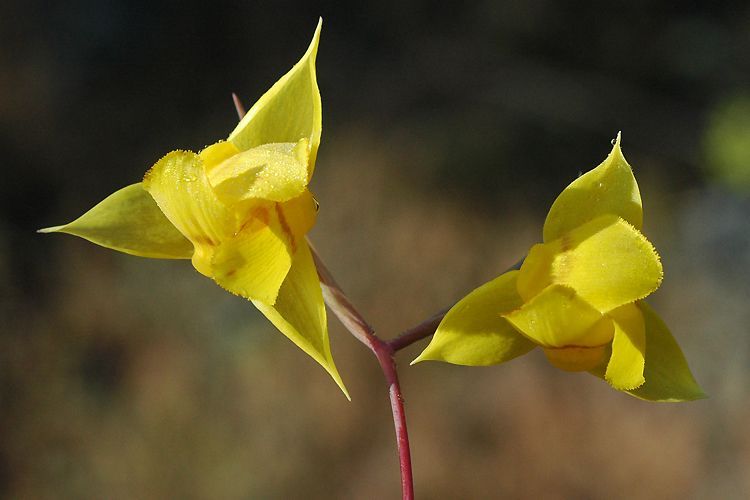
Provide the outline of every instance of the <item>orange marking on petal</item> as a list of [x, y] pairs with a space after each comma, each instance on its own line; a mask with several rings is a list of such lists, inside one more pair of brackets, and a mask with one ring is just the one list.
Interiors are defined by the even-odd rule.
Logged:
[[560, 238], [561, 244], [561, 252], [565, 252], [569, 251], [572, 247], [573, 243], [572, 239], [570, 235], [566, 233]]
[[275, 203], [275, 208], [283, 231], [288, 237], [290, 241], [292, 254], [296, 253], [296, 241], [279, 203]]
[[266, 225], [269, 225], [270, 219], [270, 215], [269, 215], [267, 207], [261, 206], [254, 209], [251, 214], [251, 220], [254, 219], [259, 221]]
[[188, 238], [196, 244], [201, 245], [213, 246], [217, 246], [219, 244], [214, 241], [209, 237], [204, 235], [195, 235]]

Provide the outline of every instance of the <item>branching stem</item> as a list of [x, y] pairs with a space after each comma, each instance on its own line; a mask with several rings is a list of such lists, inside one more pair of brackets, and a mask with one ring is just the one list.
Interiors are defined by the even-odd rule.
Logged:
[[392, 339], [387, 342], [391, 349], [395, 352], [408, 346], [415, 342], [434, 334], [438, 326], [449, 309], [445, 309], [436, 314], [417, 325], [403, 332], [398, 336]]
[[[370, 349], [378, 361], [387, 383], [396, 436], [401, 474], [402, 500], [414, 500], [414, 495], [412, 466], [403, 395], [400, 388], [394, 355], [397, 351], [433, 334], [448, 310], [444, 310], [387, 342], [379, 338], [373, 329], [342, 290], [312, 245], [308, 242], [314, 259], [321, 284], [324, 300], [328, 307], [352, 335]], [[238, 96], [233, 93], [232, 98], [240, 120], [245, 116], [245, 110]], [[522, 261], [510, 268], [519, 268]]]
[[[395, 350], [389, 343], [380, 339], [372, 328], [345, 294], [323, 262], [311, 244], [310, 245], [320, 279], [325, 303], [351, 334], [371, 350], [378, 361], [387, 383], [396, 436], [401, 475], [402, 496], [403, 500], [414, 500], [413, 475], [403, 395], [400, 388], [396, 365], [394, 358]], [[245, 114], [245, 109], [237, 95], [233, 93], [232, 98], [238, 115], [241, 121]]]
[[403, 396], [400, 388], [394, 356], [395, 352], [389, 343], [380, 339], [344, 293], [324, 264], [314, 248], [310, 245], [321, 282], [325, 303], [352, 335], [359, 340], [373, 352], [379, 363], [387, 382], [396, 436], [401, 474], [402, 500], [413, 500], [414, 496], [411, 458]]

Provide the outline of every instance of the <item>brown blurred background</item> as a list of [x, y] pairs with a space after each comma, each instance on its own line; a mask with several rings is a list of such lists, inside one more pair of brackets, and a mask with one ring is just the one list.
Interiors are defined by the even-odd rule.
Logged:
[[78, 498], [146, 499], [169, 498], [398, 498], [399, 478], [387, 394], [374, 357], [331, 319], [333, 353], [354, 400], [349, 404], [322, 370], [274, 330], [250, 304], [226, 293], [182, 262], [146, 260], [111, 252], [72, 237], [35, 235], [36, 228], [71, 220], [116, 189], [136, 181], [155, 160], [173, 148], [197, 149], [227, 135], [236, 122], [229, 93], [236, 90], [249, 105], [296, 61], [306, 47], [320, 14], [325, 18], [317, 69], [324, 103], [324, 134], [313, 188], [323, 208], [311, 238], [343, 286], [385, 338], [448, 305], [515, 262], [538, 239], [548, 206], [566, 184], [604, 159], [618, 130], [623, 130], [623, 148], [638, 177], [645, 205], [645, 231], [662, 255], [667, 279], [651, 301], [669, 324], [710, 399], [690, 404], [648, 404], [612, 390], [592, 376], [560, 373], [536, 353], [501, 366], [476, 369], [437, 364], [408, 365], [425, 342], [398, 354], [412, 440], [417, 493], [419, 498], [748, 498], [750, 494], [750, 407], [747, 384], [750, 356], [750, 8], [746, 2], [670, 3], [649, 2], [477, 2], [465, 5], [423, 2], [366, 2], [342, 7], [338, 2], [132, 2], [7, 0], [0, 5], [0, 316], [0, 496], [15, 499]]

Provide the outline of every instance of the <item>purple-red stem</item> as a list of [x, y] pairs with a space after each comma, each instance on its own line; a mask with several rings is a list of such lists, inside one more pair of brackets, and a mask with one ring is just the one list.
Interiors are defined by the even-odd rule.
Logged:
[[408, 346], [415, 342], [434, 334], [438, 326], [449, 309], [446, 309], [434, 315], [418, 325], [406, 330], [396, 337], [386, 342], [394, 352], [395, 352]]
[[403, 500], [413, 500], [414, 496], [411, 458], [403, 396], [400, 387], [394, 357], [395, 351], [388, 343], [380, 339], [344, 293], [324, 264], [311, 244], [312, 252], [321, 282], [325, 302], [331, 310], [348, 330], [374, 353], [380, 365], [388, 385], [389, 395], [397, 442], [401, 475], [402, 496]]
[[[403, 396], [400, 388], [394, 356], [396, 350], [389, 343], [378, 338], [373, 329], [362, 316], [344, 293], [322, 261], [314, 248], [310, 245], [320, 279], [325, 302], [331, 310], [353, 336], [359, 340], [373, 352], [379, 363], [387, 382], [396, 436], [401, 474], [402, 500], [414, 500], [413, 477], [411, 458]], [[241, 121], [245, 114], [245, 109], [237, 95], [233, 92], [232, 97], [238, 115]]]

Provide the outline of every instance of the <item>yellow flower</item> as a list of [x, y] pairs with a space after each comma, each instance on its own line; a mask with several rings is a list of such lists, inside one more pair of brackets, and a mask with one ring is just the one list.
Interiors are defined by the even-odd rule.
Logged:
[[300, 61], [254, 104], [227, 139], [207, 147], [197, 154], [189, 151], [173, 151], [157, 162], [146, 174], [142, 182], [120, 189], [70, 224], [44, 229], [40, 232], [62, 232], [82, 237], [99, 245], [134, 255], [155, 258], [191, 259], [194, 268], [227, 290], [250, 300], [280, 331], [325, 368], [348, 397], [331, 355], [322, 292], [314, 263], [305, 236], [316, 221], [317, 204], [307, 187], [313, 171], [321, 134], [321, 101], [316, 79], [315, 64], [321, 26], [319, 22], [310, 46]]
[[631, 169], [621, 153], [619, 134], [612, 151], [602, 164], [572, 182], [553, 203], [544, 225], [543, 242], [532, 247], [519, 270], [510, 271], [476, 289], [456, 304], [445, 316], [429, 345], [415, 361], [436, 360], [471, 366], [492, 365], [510, 360], [540, 346], [552, 365], [567, 371], [587, 371], [605, 379], [612, 387], [643, 399], [655, 401], [682, 401], [706, 397], [692, 376], [682, 352], [667, 328], [653, 310], [641, 300], [657, 289], [662, 279], [662, 266], [655, 249], [640, 231], [642, 224], [642, 208], [639, 190]]

